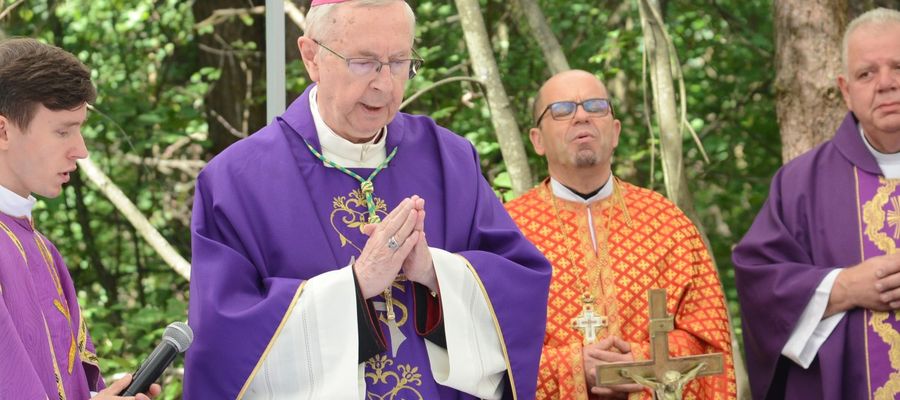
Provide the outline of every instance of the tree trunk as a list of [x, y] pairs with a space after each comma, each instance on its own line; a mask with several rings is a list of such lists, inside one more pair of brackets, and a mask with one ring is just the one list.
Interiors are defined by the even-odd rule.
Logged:
[[488, 103], [491, 113], [491, 120], [497, 135], [504, 161], [512, 183], [512, 191], [517, 196], [530, 189], [533, 183], [521, 134], [508, 98], [500, 78], [499, 71], [491, 49], [484, 21], [481, 14], [478, 0], [455, 0], [458, 10], [466, 42], [470, 55], [475, 76], [482, 81], [486, 89]]
[[182, 257], [152, 225], [134, 204], [89, 158], [76, 161], [81, 171], [86, 175], [110, 201], [128, 220], [148, 243], [173, 270], [186, 279], [190, 280], [190, 263]]
[[[660, 132], [661, 152], [667, 197], [683, 210], [697, 228], [708, 251], [712, 254], [710, 242], [694, 204], [692, 195], [688, 187], [688, 179], [683, 166], [681, 125], [684, 121], [682, 114], [686, 105], [682, 102], [680, 114], [676, 95], [675, 78], [681, 79], [680, 67], [675, 52], [674, 46], [665, 31], [659, 3], [653, 0], [639, 0], [645, 48], [649, 64], [648, 68], [652, 83], [653, 110], [657, 117], [657, 122]], [[736, 390], [738, 399], [750, 399], [749, 382], [737, 337], [732, 328], [731, 333], [732, 355], [736, 381]], [[733, 326], [730, 312], [726, 309], [729, 324]], [[682, 100], [685, 94], [681, 91]]]
[[[265, 103], [251, 101], [265, 96], [265, 66], [263, 54], [265, 42], [265, 23], [262, 15], [255, 14], [250, 16], [253, 20], [253, 24], [249, 26], [242, 22], [241, 18], [235, 16], [213, 25], [213, 32], [199, 35], [197, 39], [200, 67], [210, 67], [222, 70], [219, 79], [213, 83], [205, 99], [205, 112], [213, 154], [217, 154], [237, 140], [254, 132], [266, 124], [266, 114]], [[202, 21], [211, 16], [216, 10], [228, 8], [239, 9], [264, 5], [264, 0], [220, 0], [218, 1], [195, 1], [192, 7], [196, 21]], [[233, 48], [232, 44], [239, 41], [246, 43], [253, 42], [257, 44], [257, 50], [252, 52], [244, 49]]]
[[517, 0], [518, 4], [525, 16], [535, 41], [539, 44], [551, 74], [552, 75], [571, 69], [557, 39], [553, 33], [541, 9], [536, 0]]
[[676, 74], [672, 68], [673, 64], [669, 41], [665, 34], [661, 19], [656, 18], [660, 15], [656, 4], [652, 5], [646, 0], [639, 1], [642, 20], [644, 43], [649, 64], [648, 69], [652, 85], [653, 109], [659, 129], [663, 172], [667, 197], [684, 210], [685, 199], [681, 198], [684, 193], [690, 198], [690, 192], [682, 191], [683, 181], [683, 152], [682, 147], [683, 137], [681, 129], [681, 119], [677, 109], [676, 93], [673, 78]]
[[841, 41], [843, 32], [847, 24], [847, 0], [776, 0], [774, 4], [776, 49], [775, 59], [776, 73], [775, 95], [777, 115], [781, 133], [783, 162], [788, 161], [832, 137], [847, 111], [835, 79], [841, 71]]
[[[107, 298], [107, 304], [116, 304], [121, 300], [119, 297], [118, 276], [105, 265], [98, 249], [98, 245], [92, 228], [90, 224], [91, 218], [91, 214], [86, 205], [84, 199], [84, 184], [81, 178], [81, 173], [70, 173], [73, 190], [75, 194], [75, 199], [76, 218], [81, 228], [82, 236], [87, 256], [92, 268], [96, 272], [101, 285], [106, 292]], [[110, 321], [114, 324], [120, 324], [122, 320], [121, 312], [114, 308], [110, 312]]]
[[[6, 6], [3, 1], [0, 1], [0, 20], [2, 20], [13, 12], [16, 8], [24, 3], [24, 0], [17, 0], [13, 2], [8, 6]], [[0, 28], [0, 39], [6, 38], [5, 32]]]

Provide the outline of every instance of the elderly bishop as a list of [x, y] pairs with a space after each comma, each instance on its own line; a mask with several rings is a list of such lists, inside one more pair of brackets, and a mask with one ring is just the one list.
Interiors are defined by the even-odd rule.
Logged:
[[398, 113], [405, 85], [422, 63], [413, 50], [414, 16], [410, 6], [401, 0], [314, 1], [307, 16], [307, 31], [297, 44], [313, 84], [281, 115], [266, 127], [216, 156], [198, 177], [192, 226], [193, 262], [189, 319], [197, 338], [186, 359], [185, 398], [408, 399], [530, 398], [534, 393], [544, 325], [550, 269], [544, 257], [522, 236], [481, 174], [478, 157], [471, 143], [425, 117]]

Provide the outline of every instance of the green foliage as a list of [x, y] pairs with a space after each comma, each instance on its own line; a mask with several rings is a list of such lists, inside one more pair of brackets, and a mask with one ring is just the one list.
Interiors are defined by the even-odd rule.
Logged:
[[[184, 254], [189, 254], [188, 218], [193, 176], [176, 172], [164, 173], [140, 161], [154, 158], [169, 147], [187, 138], [188, 142], [174, 151], [175, 156], [192, 152], [189, 158], [198, 158], [200, 149], [187, 134], [207, 131], [199, 106], [210, 79], [215, 79], [216, 71], [197, 71], [190, 3], [176, 0], [34, 1], [21, 5], [1, 27], [9, 35], [35, 37], [67, 49], [92, 68], [92, 77], [98, 89], [98, 98], [83, 131], [93, 159], [133, 201], [166, 238]], [[75, 175], [72, 183], [58, 199], [41, 201], [35, 213], [36, 225], [57, 245], [66, 260], [78, 290], [78, 296], [107, 381], [121, 373], [132, 372], [159, 340], [164, 327], [173, 320], [186, 320], [187, 281], [173, 272], [156, 254], [104, 196]], [[165, 398], [177, 398], [181, 391], [181, 379], [168, 379]]]
[[[697, 208], [709, 237], [736, 323], [739, 319], [730, 253], [767, 195], [768, 180], [780, 164], [780, 139], [774, 111], [773, 25], [771, 19], [771, 0], [735, 1], [725, 0], [698, 7], [694, 2], [667, 2], [663, 15], [683, 68], [689, 121], [700, 136], [711, 163], [706, 164], [693, 141], [685, 135], [685, 163]], [[642, 76], [642, 31], [635, 1], [569, 1], [541, 0], [540, 5], [572, 68], [590, 70], [606, 82], [623, 129], [614, 163], [615, 173], [624, 180], [664, 192], [657, 137], [651, 137], [646, 122]], [[531, 126], [531, 104], [540, 85], [550, 76], [539, 47], [534, 41], [524, 18], [511, 2], [492, 0], [483, 3], [483, 12], [493, 43], [505, 43], [494, 49], [504, 85], [517, 116], [534, 175], [540, 179], [547, 176], [545, 161], [532, 152], [526, 132]], [[420, 97], [404, 111], [431, 114], [438, 122], [472, 141], [482, 159], [484, 174], [503, 198], [508, 198], [510, 188], [482, 89], [468, 82], [441, 86]], [[417, 43], [427, 63], [420, 76], [410, 83], [410, 94], [448, 76], [471, 75], [460, 25], [454, 18], [455, 8], [445, 2], [419, 1]]]
[[[683, 66], [687, 91], [688, 117], [694, 129], [700, 134], [703, 145], [710, 157], [710, 164], [705, 164], [692, 141], [685, 140], [685, 160], [697, 208], [709, 237], [726, 291], [736, 330], [740, 334], [739, 315], [731, 254], [731, 249], [743, 235], [767, 195], [769, 179], [780, 165], [780, 137], [774, 110], [774, 50], [770, 3], [766, 1], [721, 1], [709, 7], [699, 9], [679, 2], [671, 2], [665, 19]], [[662, 183], [661, 175], [657, 173], [656, 182]]]
[[[214, 34], [212, 27], [195, 30], [191, 3], [177, 0], [28, 0], [0, 23], [0, 34], [37, 37], [71, 51], [90, 66], [100, 95], [84, 131], [93, 158], [183, 256], [190, 253], [189, 221], [194, 172], [161, 168], [142, 162], [158, 158], [200, 160], [212, 157], [204, 106], [206, 93], [224, 76], [220, 68], [200, 65], [199, 36]], [[774, 114], [771, 0], [722, 0], [698, 5], [694, 2], [665, 2], [664, 18], [684, 70], [689, 120], [712, 160], [706, 165], [692, 141], [685, 136], [685, 163], [698, 210], [711, 240], [733, 313], [738, 313], [729, 251], [746, 230], [767, 194], [768, 181], [780, 162], [780, 139]], [[185, 319], [189, 284], [165, 265], [106, 198], [93, 187], [76, 178], [59, 199], [41, 201], [36, 213], [37, 225], [59, 247], [70, 267], [106, 375], [132, 371], [156, 342], [168, 321]], [[541, 6], [572, 67], [593, 72], [607, 83], [617, 116], [623, 125], [614, 172], [625, 180], [662, 191], [658, 144], [646, 127], [642, 85], [642, 44], [639, 17], [633, 1], [539, 0]], [[546, 163], [532, 152], [528, 138], [533, 97], [549, 73], [542, 54], [514, 1], [482, 0], [482, 8], [504, 84], [530, 156], [529, 163], [538, 180], [547, 176]], [[500, 197], [509, 200], [511, 185], [493, 129], [483, 89], [469, 80], [436, 86], [406, 107], [405, 112], [426, 114], [473, 143], [481, 159], [483, 172]], [[413, 1], [418, 20], [416, 48], [426, 62], [419, 75], [408, 84], [408, 96], [449, 77], [473, 75], [455, 6], [452, 1]], [[309, 81], [299, 60], [288, 58], [288, 93], [299, 94]], [[258, 53], [263, 44], [249, 38], [228, 44], [234, 52]], [[177, 377], [169, 377], [163, 398], [180, 398], [181, 384]], [[250, 26], [255, 19], [244, 16], [237, 19]]]

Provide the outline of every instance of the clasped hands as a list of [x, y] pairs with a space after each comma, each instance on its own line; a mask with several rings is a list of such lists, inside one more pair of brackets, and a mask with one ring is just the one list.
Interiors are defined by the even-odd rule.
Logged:
[[369, 299], [381, 293], [389, 287], [401, 270], [408, 279], [426, 286], [433, 292], [437, 292], [437, 280], [431, 255], [427, 243], [424, 230], [425, 212], [424, 208], [425, 200], [415, 195], [405, 199], [387, 215], [381, 223], [364, 225], [361, 231], [369, 237], [358, 259], [353, 266], [363, 297]]
[[888, 311], [900, 309], [900, 252], [870, 258], [855, 266], [843, 269], [838, 275], [832, 289], [824, 317], [828, 316], [857, 307], [877, 311]]
[[635, 361], [629, 343], [616, 336], [610, 336], [582, 348], [586, 384], [590, 391], [590, 399], [627, 399], [629, 393], [643, 391], [643, 386], [636, 384], [629, 384], [609, 386], [597, 386], [596, 366], [617, 362], [626, 362]]

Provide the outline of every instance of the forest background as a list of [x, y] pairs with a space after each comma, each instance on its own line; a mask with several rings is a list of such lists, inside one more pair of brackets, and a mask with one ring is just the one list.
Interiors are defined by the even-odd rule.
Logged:
[[[545, 161], [535, 155], [527, 138], [532, 100], [541, 83], [557, 70], [567, 67], [589, 70], [605, 81], [623, 128], [614, 163], [614, 173], [626, 181], [657, 190], [676, 200], [706, 232], [724, 285], [735, 331], [740, 338], [740, 319], [730, 252], [749, 226], [766, 197], [771, 176], [786, 161], [830, 137], [846, 111], [834, 81], [840, 67], [840, 37], [849, 19], [876, 6], [900, 8], [900, 0], [477, 0], [411, 1], [418, 18], [415, 47], [427, 63], [408, 86], [404, 112], [428, 115], [476, 145], [485, 175], [502, 199], [509, 199], [547, 176]], [[185, 260], [190, 260], [190, 215], [195, 175], [216, 153], [266, 124], [264, 0], [0, 0], [0, 37], [32, 36], [69, 50], [90, 66], [99, 95], [83, 131], [95, 166], [134, 204], [140, 215], [127, 217], [119, 199], [115, 204], [83, 165], [59, 198], [38, 202], [35, 225], [62, 251], [77, 285], [79, 300], [107, 376], [133, 371], [156, 343], [168, 322], [186, 319], [189, 282], [179, 256], [164, 258], [144, 238], [149, 227]], [[310, 83], [295, 47], [310, 1], [285, 2], [288, 103]], [[181, 383], [177, 368], [166, 377], [163, 399], [180, 399]], [[665, 90], [674, 90], [676, 121], [666, 125]], [[674, 80], [668, 87], [656, 74], [662, 66]], [[660, 49], [669, 49], [670, 64], [653, 59]], [[670, 175], [673, 159], [681, 167], [675, 187]], [[654, 20], [668, 35], [650, 37]], [[150, 222], [145, 226], [132, 224], [135, 218]]]

